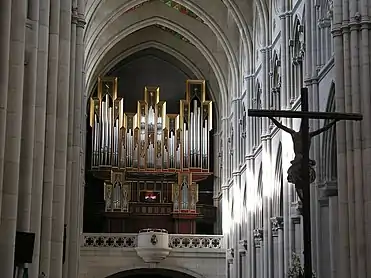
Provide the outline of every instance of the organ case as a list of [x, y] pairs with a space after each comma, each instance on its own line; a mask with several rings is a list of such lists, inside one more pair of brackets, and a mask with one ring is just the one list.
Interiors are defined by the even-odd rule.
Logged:
[[[160, 99], [160, 87], [144, 87], [144, 98], [137, 102], [136, 113], [124, 112], [124, 99], [118, 95], [118, 79], [114, 77], [103, 77], [98, 79], [97, 95], [90, 99], [90, 123], [92, 130], [92, 151], [91, 168], [96, 177], [104, 180], [105, 213], [109, 221], [123, 221], [129, 217], [131, 223], [139, 223], [130, 229], [147, 228], [138, 226], [142, 222], [136, 219], [144, 216], [163, 217], [167, 215], [177, 223], [174, 232], [195, 232], [195, 220], [198, 214], [198, 183], [212, 174], [210, 167], [209, 143], [212, 126], [212, 102], [206, 99], [205, 80], [187, 80], [185, 98], [180, 101], [179, 114], [167, 114], [166, 107], [166, 101]], [[167, 228], [171, 227], [170, 222], [166, 220], [162, 225]], [[151, 220], [155, 224], [165, 220]], [[119, 227], [126, 226], [119, 223]], [[165, 187], [167, 192], [162, 192]], [[107, 229], [112, 232], [111, 228]]]

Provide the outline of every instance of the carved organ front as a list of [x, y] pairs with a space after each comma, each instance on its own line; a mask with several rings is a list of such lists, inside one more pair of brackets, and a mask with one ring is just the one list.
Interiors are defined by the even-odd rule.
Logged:
[[[108, 231], [131, 232], [141, 228], [165, 228], [173, 232], [195, 233], [195, 219], [204, 214], [205, 206], [198, 204], [199, 196], [199, 184], [213, 173], [210, 164], [210, 148], [212, 124], [212, 102], [206, 98], [205, 80], [187, 80], [185, 99], [180, 100], [179, 114], [167, 114], [166, 107], [166, 101], [160, 99], [160, 87], [144, 87], [144, 98], [137, 102], [136, 112], [124, 112], [124, 98], [118, 95], [118, 79], [114, 77], [103, 77], [98, 80], [97, 94], [90, 99], [90, 122], [92, 138], [91, 172], [98, 178], [104, 181], [105, 214], [108, 222]], [[140, 216], [146, 218], [148, 227], [136, 219]], [[111, 226], [119, 218], [119, 228]], [[209, 216], [214, 214], [213, 206], [208, 212]], [[129, 228], [125, 219], [134, 224]], [[148, 221], [150, 215], [153, 221]], [[162, 222], [157, 218], [162, 216]]]

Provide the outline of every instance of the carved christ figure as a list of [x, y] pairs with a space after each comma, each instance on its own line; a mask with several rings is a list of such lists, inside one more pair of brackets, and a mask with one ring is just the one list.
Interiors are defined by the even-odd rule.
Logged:
[[[290, 134], [292, 138], [295, 157], [291, 164], [293, 164], [297, 162], [300, 162], [303, 156], [303, 150], [301, 134], [302, 134], [302, 126], [300, 126], [300, 130], [296, 131], [285, 126], [272, 117], [268, 117], [277, 127]], [[309, 148], [310, 150], [311, 142], [311, 138], [320, 134], [326, 131], [332, 127], [332, 126], [339, 120], [335, 119], [323, 127], [315, 131], [311, 132], [309, 132], [309, 136], [308, 140], [309, 144]]]
[[[269, 117], [276, 126], [281, 129], [290, 134], [292, 138], [294, 151], [295, 155], [294, 160], [291, 161], [291, 165], [292, 164], [288, 170], [288, 176], [287, 178], [288, 182], [295, 184], [297, 192], [301, 200], [303, 198], [301, 180], [302, 182], [301, 171], [301, 163], [303, 156], [302, 128], [302, 124], [300, 127], [300, 131], [296, 131], [285, 126], [272, 117]], [[309, 144], [308, 149], [310, 149], [311, 142], [311, 138], [320, 134], [326, 131], [332, 127], [332, 126], [339, 120], [335, 119], [323, 127], [315, 131], [308, 133], [309, 137], [308, 140]], [[313, 166], [316, 164], [314, 160], [309, 159], [309, 182], [311, 183], [315, 181], [316, 175]]]

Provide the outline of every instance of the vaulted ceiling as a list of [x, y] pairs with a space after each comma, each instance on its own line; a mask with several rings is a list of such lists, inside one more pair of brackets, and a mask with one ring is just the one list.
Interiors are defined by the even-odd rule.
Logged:
[[[89, 92], [93, 89], [97, 77], [105, 74], [121, 61], [136, 53], [141, 53], [146, 49], [157, 49], [170, 55], [177, 61], [180, 68], [185, 67], [198, 78], [208, 80], [209, 88], [214, 101], [220, 104], [225, 103], [238, 87], [242, 77], [241, 58], [249, 56], [251, 52], [251, 44], [249, 29], [251, 25], [253, 12], [252, 5], [248, 0], [178, 0], [174, 1], [166, 0], [87, 0], [86, 14], [87, 24], [85, 34], [85, 61], [86, 83]], [[219, 105], [219, 110], [226, 109]]]

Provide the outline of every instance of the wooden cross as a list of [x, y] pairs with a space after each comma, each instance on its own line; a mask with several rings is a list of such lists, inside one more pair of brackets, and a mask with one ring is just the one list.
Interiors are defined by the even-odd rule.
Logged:
[[[257, 117], [269, 117], [277, 127], [291, 134], [294, 146], [295, 157], [291, 164], [292, 164], [288, 171], [288, 181], [295, 184], [296, 191], [302, 202], [302, 207], [304, 238], [304, 278], [312, 278], [313, 272], [312, 268], [311, 247], [310, 190], [310, 185], [315, 179], [315, 173], [314, 169], [315, 161], [309, 158], [309, 154], [311, 142], [311, 138], [327, 130], [338, 121], [343, 120], [348, 120], [359, 121], [363, 119], [362, 114], [349, 113], [315, 112], [308, 112], [308, 88], [301, 88], [301, 111], [267, 110], [248, 109], [248, 116]], [[301, 118], [300, 131], [295, 131], [285, 126], [278, 122], [274, 117], [297, 118]], [[324, 127], [309, 133], [309, 119], [327, 119], [332, 121]]]

